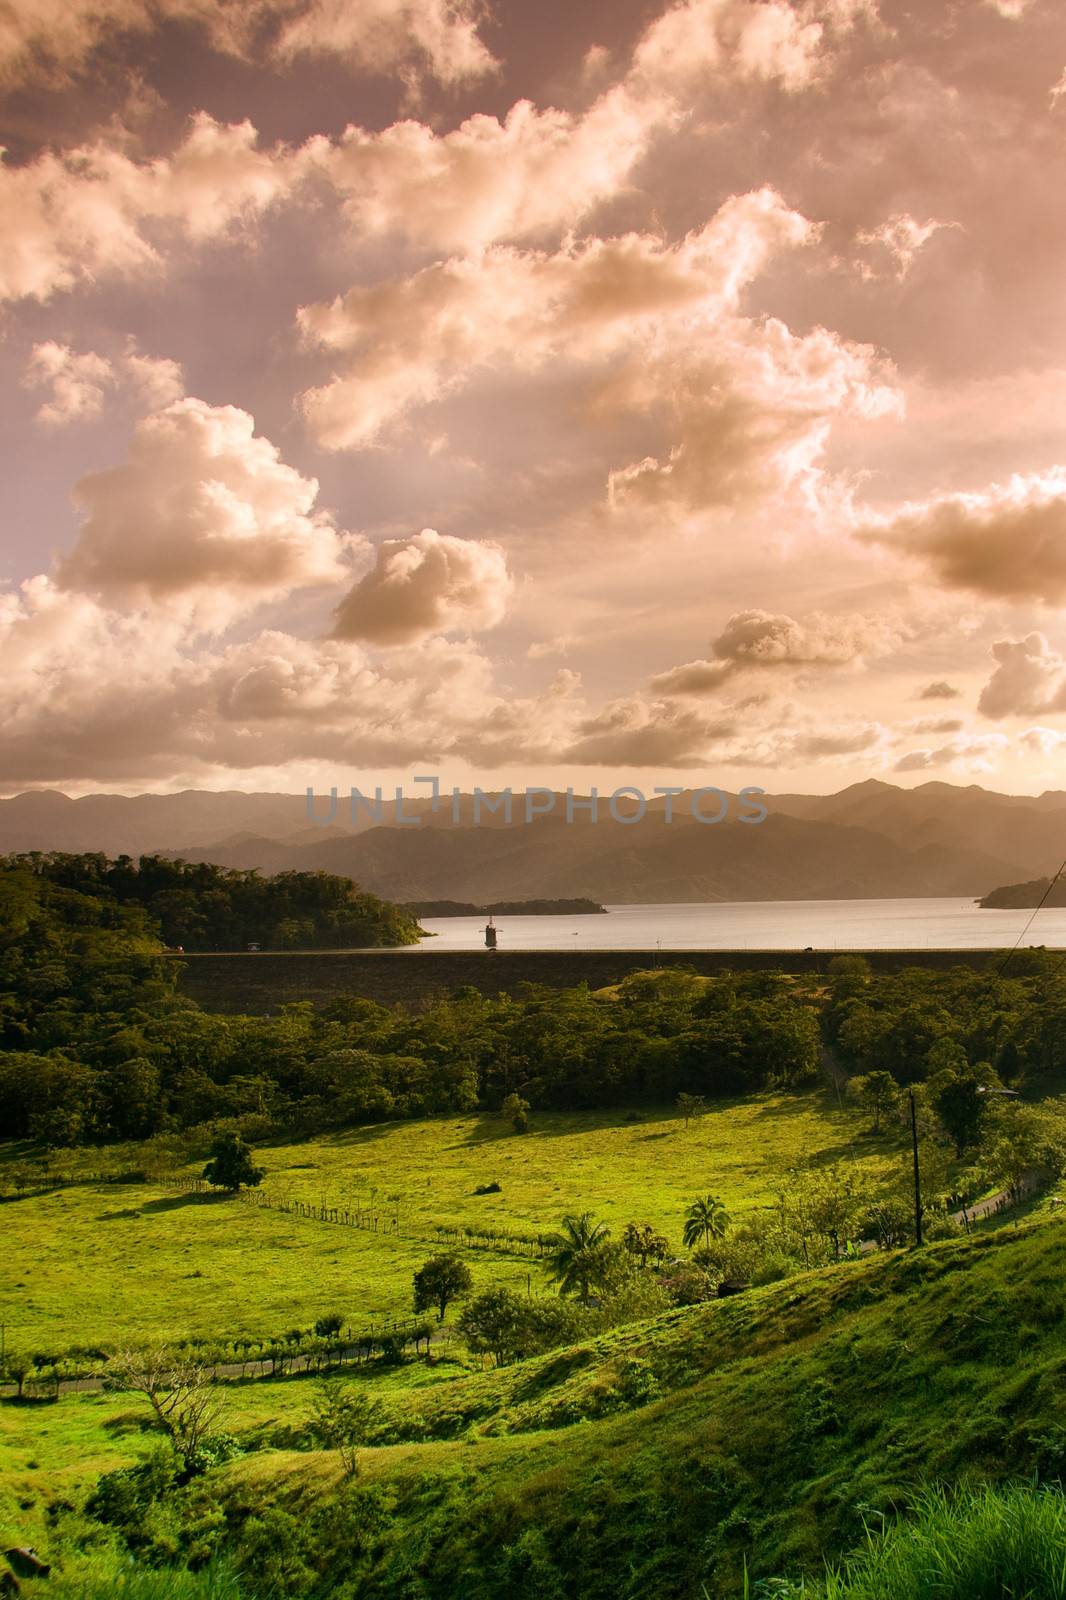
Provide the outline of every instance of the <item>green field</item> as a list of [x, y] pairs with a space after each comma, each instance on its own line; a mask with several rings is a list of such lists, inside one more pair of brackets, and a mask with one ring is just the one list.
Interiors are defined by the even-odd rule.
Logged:
[[[359, 1596], [380, 1600], [411, 1594], [430, 1600], [507, 1600], [516, 1592], [543, 1600], [638, 1600], [649, 1592], [691, 1600], [741, 1600], [744, 1563], [753, 1575], [820, 1573], [823, 1556], [838, 1557], [864, 1540], [864, 1528], [906, 1511], [922, 1484], [943, 1480], [1052, 1479], [1065, 1467], [1066, 1225], [1048, 1218], [980, 1236], [819, 1270], [723, 1303], [680, 1310], [499, 1371], [457, 1374], [449, 1365], [360, 1372], [341, 1381], [370, 1387], [384, 1405], [378, 1441], [364, 1452], [355, 1502], [345, 1502], [335, 1456], [316, 1449], [303, 1427], [311, 1384], [303, 1378], [232, 1388], [227, 1423], [246, 1445], [244, 1457], [199, 1479], [166, 1512], [198, 1528], [223, 1515], [246, 1576], [242, 1593], [257, 1600], [268, 1593], [259, 1508], [270, 1506], [270, 1546], [313, 1577], [339, 1560], [358, 1561]], [[7, 1467], [0, 1479], [0, 1532], [34, 1538], [74, 1575], [86, 1558], [64, 1543], [65, 1516], [45, 1509], [58, 1495], [76, 1502], [97, 1472], [132, 1461], [148, 1447], [139, 1406], [127, 1397], [77, 1396], [55, 1406], [1, 1407]], [[373, 1494], [384, 1493], [391, 1509], [387, 1531], [368, 1541], [359, 1529]]]
[[[410, 1313], [411, 1274], [434, 1248], [436, 1223], [494, 1224], [502, 1231], [551, 1231], [565, 1213], [590, 1209], [619, 1231], [629, 1219], [649, 1220], [679, 1246], [683, 1211], [695, 1194], [718, 1193], [735, 1217], [772, 1201], [776, 1183], [800, 1160], [853, 1160], [874, 1174], [905, 1158], [897, 1139], [869, 1137], [868, 1116], [821, 1090], [721, 1102], [686, 1128], [675, 1112], [538, 1114], [529, 1133], [516, 1136], [500, 1118], [466, 1117], [375, 1125], [302, 1142], [260, 1147], [256, 1157], [268, 1171], [262, 1188], [269, 1197], [354, 1209], [356, 1202], [399, 1217], [399, 1238], [333, 1225], [218, 1197], [183, 1194], [151, 1184], [80, 1184], [5, 1202], [2, 1212], [6, 1251], [15, 1268], [0, 1284], [0, 1318], [6, 1323], [8, 1347], [30, 1352], [142, 1342], [159, 1338], [273, 1337], [335, 1309], [355, 1326]], [[535, 1261], [473, 1249], [467, 1253], [476, 1281], [538, 1286], [544, 1279]], [[476, 1197], [475, 1187], [496, 1181], [500, 1193]], [[137, 1152], [116, 1151], [110, 1158], [119, 1167]]]

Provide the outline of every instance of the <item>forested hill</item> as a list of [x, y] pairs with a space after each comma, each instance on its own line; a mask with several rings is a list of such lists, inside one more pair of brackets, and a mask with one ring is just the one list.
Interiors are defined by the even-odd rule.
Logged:
[[0, 858], [0, 871], [6, 876], [31, 874], [54, 886], [111, 906], [141, 909], [158, 929], [165, 944], [191, 951], [243, 950], [252, 942], [264, 949], [362, 948], [407, 945], [418, 941], [418, 922], [406, 911], [361, 890], [351, 879], [318, 871], [288, 871], [267, 878], [252, 870], [226, 869], [207, 863], [192, 863], [155, 856], [109, 860], [104, 854], [49, 853]]
[[1066, 908], [1066, 876], [1055, 882], [1047, 899], [1043, 898], [1048, 889], [1050, 881], [1047, 877], [1025, 882], [1002, 886], [993, 890], [978, 900], [978, 904], [983, 908], [1002, 909], [1019, 909], [1034, 908], [1042, 904], [1052, 908]]

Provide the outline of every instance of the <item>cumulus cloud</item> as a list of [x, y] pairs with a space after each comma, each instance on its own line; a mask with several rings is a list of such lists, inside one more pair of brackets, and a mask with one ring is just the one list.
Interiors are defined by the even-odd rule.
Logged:
[[101, 140], [61, 152], [48, 150], [22, 166], [0, 163], [0, 204], [5, 220], [4, 250], [0, 263], [0, 299], [32, 298], [45, 302], [58, 292], [108, 276], [125, 276], [163, 269], [161, 242], [170, 230], [196, 243], [221, 237], [256, 219], [302, 182], [303, 158], [283, 148], [259, 149], [255, 128], [248, 122], [226, 125], [200, 112], [171, 156], [139, 162], [117, 145]]
[[787, 615], [751, 610], [732, 615], [722, 633], [712, 643], [713, 660], [693, 661], [654, 677], [651, 688], [665, 694], [696, 695], [717, 690], [740, 672], [778, 668], [834, 667], [848, 664], [861, 665], [866, 655], [890, 653], [899, 643], [904, 630], [889, 621], [855, 614], [832, 617], [814, 613], [802, 623]]
[[978, 710], [988, 718], [999, 719], [1016, 715], [1037, 715], [1066, 708], [1066, 660], [1051, 647], [1043, 634], [1034, 631], [1021, 640], [1003, 640], [993, 644], [991, 653], [997, 665], [978, 702]]
[[357, 357], [352, 368], [304, 396], [303, 404], [318, 441], [327, 448], [363, 448], [378, 442], [389, 426], [410, 411], [468, 384], [479, 369], [496, 364], [535, 368], [564, 354], [568, 360], [603, 358], [651, 333], [665, 317], [698, 310], [706, 320], [723, 313], [781, 238], [802, 241], [810, 227], [771, 191], [728, 201], [711, 221], [675, 246], [642, 234], [569, 243], [555, 253], [496, 246], [475, 258], [451, 258], [403, 279], [354, 288], [332, 302], [302, 308], [298, 321], [307, 344]]
[[50, 340], [34, 345], [23, 379], [25, 387], [49, 387], [52, 396], [37, 411], [38, 420], [47, 426], [54, 427], [97, 417], [102, 409], [106, 390], [116, 382], [114, 368], [109, 360], [93, 352], [75, 353], [69, 346]]
[[935, 680], [924, 686], [918, 694], [918, 698], [922, 700], [946, 700], [958, 698], [962, 691], [944, 680]]
[[448, 133], [439, 134], [422, 122], [406, 119], [377, 132], [350, 125], [337, 141], [312, 139], [305, 151], [309, 170], [320, 173], [340, 197], [349, 225], [361, 233], [403, 235], [421, 244], [450, 251], [474, 251], [499, 241], [533, 237], [574, 224], [623, 186], [657, 130], [671, 119], [668, 105], [636, 103], [623, 89], [611, 89], [581, 116], [553, 108], [539, 109], [525, 99], [514, 104], [503, 119], [479, 112]]
[[312, 0], [310, 5], [294, 5], [292, 0], [265, 0], [271, 10], [289, 14], [272, 46], [273, 57], [283, 61], [302, 54], [339, 56], [354, 66], [380, 73], [398, 72], [411, 82], [427, 72], [443, 84], [453, 86], [475, 80], [494, 70], [498, 64], [476, 31], [482, 9], [476, 0], [360, 0], [355, 6], [348, 0]]
[[172, 359], [153, 357], [140, 353], [132, 340], [116, 362], [93, 351], [75, 352], [70, 346], [49, 340], [34, 345], [22, 381], [27, 388], [49, 387], [52, 396], [37, 411], [38, 421], [51, 428], [96, 418], [101, 413], [106, 392], [124, 382], [148, 409], [160, 409], [184, 394], [184, 375], [180, 364]]
[[842, 410], [871, 417], [898, 408], [899, 400], [875, 351], [846, 343], [820, 328], [799, 339], [778, 321], [755, 322], [738, 314], [741, 294], [778, 251], [807, 243], [815, 230], [771, 188], [729, 198], [706, 224], [672, 246], [646, 233], [568, 242], [554, 253], [495, 246], [474, 258], [450, 258], [402, 279], [354, 288], [333, 301], [304, 307], [297, 319], [306, 343], [345, 359], [332, 380], [305, 393], [302, 405], [317, 442], [328, 449], [364, 449], [382, 444], [410, 413], [455, 393], [495, 370], [561, 370], [590, 386], [591, 403], [599, 417], [655, 410], [674, 416], [680, 441], [667, 462], [648, 458], [612, 474], [607, 488], [611, 504], [722, 503], [809, 475], [823, 446], [828, 419]]
[[612, 702], [601, 711], [582, 720], [564, 753], [565, 759], [578, 764], [617, 766], [692, 766], [707, 758], [714, 743], [733, 736], [737, 726], [731, 718], [710, 718], [696, 710], [665, 698], [650, 698], [637, 694]]
[[208, 42], [218, 51], [246, 57], [262, 55], [282, 64], [301, 54], [334, 55], [355, 67], [414, 79], [426, 72], [449, 86], [480, 77], [496, 64], [476, 31], [480, 8], [471, 0], [360, 0], [357, 6], [338, 0], [242, 0], [237, 4], [219, 4], [219, 0], [7, 0], [0, 12], [0, 81], [17, 84], [41, 78], [57, 81], [84, 70], [96, 46], [118, 33], [147, 34], [169, 20], [199, 23]]
[[82, 478], [74, 493], [86, 516], [73, 549], [58, 565], [59, 586], [99, 594], [126, 606], [164, 602], [193, 607], [216, 622], [297, 587], [338, 582], [346, 576], [342, 543], [329, 518], [313, 509], [319, 485], [283, 463], [271, 442], [254, 435], [254, 418], [235, 407], [214, 407], [190, 397], [138, 423], [128, 459], [123, 465]]
[[[149, 162], [132, 159], [119, 136], [60, 153], [48, 151], [22, 167], [0, 166], [0, 203], [5, 215], [5, 262], [0, 274], [0, 298], [48, 297], [104, 275], [158, 269], [162, 258], [156, 231], [164, 225], [195, 241], [221, 236], [304, 191], [309, 178], [323, 179], [341, 198], [356, 233], [402, 233], [438, 248], [468, 250], [573, 225], [598, 203], [619, 193], [656, 135], [690, 113], [694, 82], [759, 78], [795, 90], [818, 80], [834, 59], [835, 43], [869, 8], [836, 0], [792, 6], [781, 0], [690, 0], [669, 10], [645, 31], [624, 77], [579, 114], [517, 102], [503, 120], [480, 113], [444, 134], [409, 119], [375, 132], [352, 126], [338, 140], [313, 136], [302, 149], [260, 148], [251, 123], [223, 126], [203, 112], [174, 153]], [[270, 0], [223, 8], [209, 0], [13, 0], [0, 13], [0, 78], [80, 70], [104, 34], [147, 31], [166, 18], [200, 22], [214, 47], [241, 55], [270, 49], [279, 64], [310, 51], [340, 54], [364, 69], [396, 70], [410, 82], [425, 70], [449, 85], [479, 76], [496, 64], [477, 32], [477, 0]]]
[[122, 366], [132, 387], [145, 406], [152, 410], [160, 409], [182, 398], [185, 392], [185, 380], [182, 365], [172, 358], [150, 356], [139, 352], [134, 345], [127, 348], [122, 360]]
[[656, 137], [688, 117], [699, 94], [728, 82], [764, 81], [796, 92], [820, 80], [832, 68], [840, 42], [862, 17], [873, 18], [877, 8], [860, 0], [810, 0], [798, 6], [772, 0], [753, 6], [745, 0], [690, 0], [666, 9], [641, 35], [623, 77], [578, 114], [518, 101], [503, 119], [479, 113], [444, 134], [416, 121], [402, 121], [378, 132], [351, 125], [337, 142], [319, 138], [308, 147], [308, 158], [343, 198], [350, 222], [362, 233], [400, 234], [439, 249], [473, 251], [499, 241], [526, 238], [571, 226], [622, 189]]
[[115, 612], [87, 595], [57, 589], [43, 578], [0, 600], [0, 665], [7, 690], [0, 712], [0, 779], [6, 783], [62, 781], [74, 777], [139, 781], [180, 771], [191, 776], [317, 759], [342, 760], [355, 767], [445, 755], [463, 747], [498, 703], [487, 662], [470, 647], [435, 641], [406, 653], [393, 667], [374, 665], [362, 647], [345, 641], [310, 642], [279, 632], [261, 633], [239, 643], [203, 649], [178, 620], [155, 611]]
[[755, 7], [744, 0], [680, 0], [649, 25], [635, 50], [629, 79], [636, 84], [646, 84], [661, 92], [690, 93], [715, 72], [727, 72], [739, 80], [776, 81], [787, 91], [800, 91], [825, 75], [832, 63], [832, 43], [864, 17], [873, 20], [877, 7], [852, 0], [791, 4], [783, 0], [765, 0]]
[[513, 585], [502, 549], [488, 541], [463, 539], [426, 529], [410, 539], [387, 541], [378, 548], [375, 567], [356, 584], [338, 608], [334, 637], [366, 640], [383, 646], [405, 644], [434, 634], [481, 631], [494, 627], [502, 621]]
[[1040, 600], [1051, 606], [1066, 603], [1066, 469], [1055, 467], [1043, 473], [1016, 475], [1005, 485], [993, 484], [983, 491], [935, 496], [923, 502], [909, 502], [892, 515], [868, 521], [859, 536], [924, 559], [943, 583], [999, 598]]

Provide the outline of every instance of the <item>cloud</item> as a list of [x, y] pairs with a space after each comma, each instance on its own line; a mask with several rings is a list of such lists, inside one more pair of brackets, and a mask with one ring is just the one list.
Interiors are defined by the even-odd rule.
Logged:
[[50, 387], [52, 397], [38, 409], [37, 418], [44, 425], [54, 427], [97, 417], [102, 409], [106, 390], [115, 383], [114, 368], [109, 360], [92, 352], [76, 354], [69, 346], [50, 340], [34, 345], [23, 379], [25, 387]]
[[893, 514], [870, 520], [859, 530], [859, 537], [924, 559], [942, 583], [998, 598], [1039, 600], [1051, 606], [1066, 603], [1066, 468], [1054, 467], [1045, 472], [1014, 476], [1007, 485], [993, 484], [983, 491], [935, 496], [923, 502], [909, 502]]
[[101, 595], [124, 606], [166, 603], [193, 608], [216, 625], [247, 609], [300, 587], [344, 580], [343, 544], [328, 517], [313, 509], [319, 485], [283, 463], [270, 441], [254, 436], [254, 418], [235, 407], [214, 407], [190, 397], [138, 423], [126, 464], [82, 478], [74, 494], [86, 515], [73, 550], [58, 563], [59, 586]]
[[962, 691], [956, 687], [943, 680], [938, 680], [929, 683], [918, 693], [918, 698], [922, 700], [947, 700], [960, 697]]
[[135, 346], [128, 347], [121, 362], [133, 388], [145, 406], [152, 410], [160, 409], [182, 398], [185, 392], [185, 380], [182, 365], [172, 358], [154, 357], [139, 353]]
[[313, 0], [309, 6], [294, 6], [291, 0], [268, 0], [272, 11], [295, 12], [283, 25], [271, 49], [274, 60], [287, 61], [301, 54], [338, 56], [357, 68], [384, 74], [397, 72], [410, 83], [427, 73], [446, 86], [457, 86], [485, 76], [499, 65], [476, 31], [483, 7], [474, 0], [357, 0]]
[[124, 382], [148, 409], [158, 409], [183, 396], [184, 378], [181, 365], [172, 359], [151, 357], [140, 353], [132, 340], [116, 362], [93, 351], [77, 353], [69, 346], [51, 340], [34, 345], [22, 380], [25, 387], [50, 387], [52, 397], [37, 410], [38, 420], [47, 427], [55, 427], [99, 417], [106, 393]]
[[6, 784], [63, 781], [76, 777], [141, 782], [180, 771], [192, 777], [317, 759], [343, 761], [353, 768], [406, 762], [460, 751], [498, 704], [488, 663], [470, 647], [435, 641], [405, 653], [393, 666], [374, 665], [362, 647], [346, 641], [311, 642], [273, 631], [223, 646], [203, 648], [176, 618], [154, 611], [115, 612], [87, 595], [57, 589], [43, 577], [0, 599], [0, 665], [7, 690], [0, 711], [0, 780]]
[[[195, 241], [223, 237], [319, 180], [341, 197], [354, 235], [399, 233], [438, 248], [463, 251], [572, 226], [600, 202], [619, 194], [654, 137], [692, 112], [694, 85], [732, 79], [774, 81], [793, 91], [819, 80], [835, 59], [835, 44], [869, 8], [833, 0], [794, 7], [772, 0], [755, 7], [737, 0], [691, 0], [668, 11], [645, 31], [624, 77], [579, 114], [517, 102], [503, 120], [481, 113], [443, 134], [410, 119], [373, 132], [352, 125], [336, 140], [317, 135], [296, 151], [283, 145], [261, 149], [251, 122], [223, 125], [203, 111], [173, 153], [140, 163], [127, 153], [124, 133], [59, 153], [49, 150], [23, 166], [0, 165], [0, 204], [5, 216], [5, 264], [0, 273], [0, 297], [42, 299], [103, 277], [161, 268], [159, 226]], [[411, 85], [425, 71], [451, 86], [491, 71], [496, 63], [475, 28], [482, 8], [471, 0], [261, 0], [224, 9], [208, 0], [11, 0], [0, 13], [0, 76], [14, 82], [81, 71], [100, 40], [125, 31], [144, 34], [168, 19], [199, 23], [215, 49], [241, 56], [267, 56], [280, 65], [308, 52], [337, 54], [363, 70], [395, 71]]]
[[[895, 213], [876, 229], [860, 231], [857, 237], [860, 243], [881, 246], [892, 262], [895, 277], [901, 281], [907, 277], [920, 252], [937, 231], [958, 225], [929, 219], [921, 223], [907, 213]], [[880, 275], [876, 268], [865, 262], [859, 266], [863, 276], [868, 278]]]
[[489, 662], [470, 641], [432, 639], [377, 660], [354, 640], [305, 640], [271, 629], [234, 642], [204, 644], [180, 616], [156, 609], [117, 611], [84, 594], [58, 588], [43, 576], [0, 596], [0, 669], [6, 688], [0, 708], [0, 785], [81, 780], [142, 783], [178, 773], [193, 781], [235, 771], [291, 767], [295, 763], [336, 762], [356, 771], [428, 761], [475, 760], [484, 766], [557, 759], [589, 712], [575, 674], [561, 671], [542, 693], [524, 697], [500, 693]]
[[41, 79], [57, 82], [86, 70], [95, 47], [119, 34], [149, 34], [169, 20], [198, 23], [214, 50], [247, 58], [264, 56], [281, 65], [302, 54], [333, 55], [362, 70], [398, 74], [409, 82], [426, 73], [451, 86], [484, 76], [496, 63], [476, 32], [480, 8], [469, 0], [360, 0], [356, 6], [337, 0], [246, 0], [236, 4], [219, 4], [217, 0], [7, 0], [0, 15], [0, 82], [19, 84]]
[[1036, 726], [1025, 730], [1018, 737], [1018, 743], [1025, 748], [1045, 757], [1055, 754], [1066, 741], [1066, 734], [1046, 727]]
[[970, 772], [987, 772], [995, 770], [1002, 755], [1009, 746], [1010, 740], [1004, 735], [985, 735], [951, 743], [940, 747], [915, 750], [900, 758], [892, 770], [903, 773], [946, 767], [959, 767]]
[[922, 719], [909, 725], [909, 732], [918, 735], [941, 735], [961, 732], [965, 726], [964, 720], [957, 718], [951, 718], [937, 719]]
[[767, 193], [758, 199], [764, 223], [764, 248], [759, 250], [749, 228], [732, 241], [730, 224], [741, 206], [734, 200], [703, 228], [671, 248], [648, 234], [573, 242], [553, 253], [496, 246], [475, 258], [455, 258], [426, 268], [407, 278], [353, 289], [331, 303], [304, 307], [297, 318], [306, 343], [324, 350], [356, 356], [354, 365], [322, 387], [305, 393], [302, 403], [318, 442], [328, 449], [365, 448], [378, 442], [391, 426], [412, 410], [469, 384], [479, 370], [496, 364], [533, 369], [556, 357], [592, 360], [633, 342], [657, 320], [679, 311], [700, 309], [710, 318], [739, 292], [745, 270], [754, 271], [768, 253], [771, 230], [805, 236], [808, 225]]
[[570, 635], [556, 635], [550, 638], [531, 643], [526, 652], [527, 659], [532, 660], [542, 659], [556, 655], [566, 655], [572, 648], [575, 641]]
[[1020, 640], [1003, 640], [993, 644], [991, 654], [998, 664], [978, 701], [978, 710], [988, 718], [999, 719], [1016, 715], [1037, 715], [1066, 708], [1066, 660], [1051, 648], [1046, 638], [1040, 632], [1034, 632]]
[[779, 668], [830, 667], [862, 664], [865, 655], [890, 653], [899, 643], [904, 630], [886, 620], [857, 615], [831, 617], [814, 613], [802, 623], [787, 615], [751, 610], [732, 615], [722, 633], [712, 643], [713, 660], [692, 661], [654, 677], [651, 687], [663, 694], [696, 695], [715, 691], [741, 672]]
[[443, 135], [416, 120], [401, 121], [378, 132], [351, 125], [336, 142], [319, 138], [307, 148], [310, 161], [343, 198], [350, 224], [361, 233], [398, 234], [439, 249], [472, 252], [499, 241], [531, 238], [574, 225], [598, 205], [620, 193], [657, 136], [689, 118], [701, 93], [718, 91], [727, 82], [775, 82], [792, 92], [811, 86], [833, 68], [839, 42], [874, 6], [842, 3], [792, 5], [770, 0], [753, 7], [744, 0], [690, 0], [669, 8], [642, 33], [623, 76], [578, 114], [519, 100], [502, 119], [481, 112]]
[[707, 757], [714, 744], [735, 734], [737, 724], [730, 718], [712, 718], [668, 699], [650, 699], [639, 694], [616, 700], [599, 712], [581, 721], [562, 758], [576, 764], [640, 767], [644, 766], [683, 767], [695, 765]]
[[407, 540], [389, 540], [378, 547], [375, 567], [356, 584], [338, 608], [334, 637], [361, 640], [387, 646], [405, 644], [434, 634], [481, 631], [495, 627], [503, 619], [513, 586], [502, 550], [493, 543], [438, 534], [434, 529], [427, 529]]
[[31, 298], [46, 302], [56, 293], [109, 276], [127, 276], [162, 271], [164, 256], [159, 245], [169, 232], [198, 243], [228, 235], [254, 221], [298, 186], [305, 171], [300, 157], [282, 146], [260, 150], [255, 129], [247, 122], [225, 125], [200, 112], [171, 156], [139, 162], [105, 139], [61, 152], [47, 150], [23, 166], [0, 164], [0, 206], [5, 218], [4, 254], [0, 266], [0, 299]]
[[778, 82], [786, 91], [796, 92], [814, 84], [830, 70], [834, 60], [833, 44], [862, 18], [875, 19], [875, 4], [841, 2], [788, 4], [785, 0], [765, 0], [754, 6], [743, 0], [681, 0], [652, 22], [636, 46], [629, 77], [634, 84], [645, 84], [660, 93], [693, 94], [711, 75], [723, 74], [742, 81]]
[[480, 112], [444, 135], [415, 120], [400, 121], [378, 132], [350, 125], [336, 142], [319, 137], [305, 149], [309, 170], [320, 173], [340, 197], [349, 226], [360, 234], [400, 235], [439, 250], [473, 252], [500, 241], [536, 237], [577, 223], [596, 206], [618, 194], [657, 130], [670, 120], [670, 107], [635, 103], [624, 90], [612, 89], [580, 116], [518, 100], [502, 119]]
[[496, 246], [473, 258], [451, 258], [401, 279], [353, 288], [332, 302], [304, 306], [297, 319], [306, 344], [345, 359], [330, 381], [303, 394], [302, 404], [315, 440], [327, 450], [366, 449], [386, 444], [409, 415], [500, 371], [537, 372], [551, 364], [553, 376], [586, 385], [597, 418], [656, 411], [674, 419], [679, 442], [665, 463], [649, 458], [612, 473], [607, 488], [612, 505], [720, 504], [810, 475], [831, 415], [843, 411], [875, 417], [900, 405], [874, 350], [844, 343], [821, 328], [799, 339], [778, 321], [756, 322], [737, 313], [742, 292], [780, 250], [805, 244], [816, 231], [771, 188], [728, 198], [708, 222], [672, 246], [646, 233], [568, 242], [555, 253]]

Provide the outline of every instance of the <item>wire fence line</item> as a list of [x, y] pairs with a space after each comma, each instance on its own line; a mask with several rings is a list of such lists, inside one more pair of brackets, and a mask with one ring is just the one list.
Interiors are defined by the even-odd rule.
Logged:
[[[323, 1200], [317, 1204], [296, 1198], [273, 1197], [263, 1190], [256, 1188], [236, 1191], [232, 1197], [256, 1209], [265, 1209], [306, 1220], [358, 1229], [391, 1239], [482, 1250], [527, 1259], [543, 1259], [551, 1252], [554, 1242], [551, 1233], [525, 1234], [458, 1223], [427, 1223], [428, 1230], [402, 1222], [398, 1210], [386, 1211], [375, 1207], [327, 1205]], [[203, 1179], [179, 1174], [159, 1176], [150, 1181], [165, 1187], [185, 1192], [218, 1195], [219, 1191]]]

